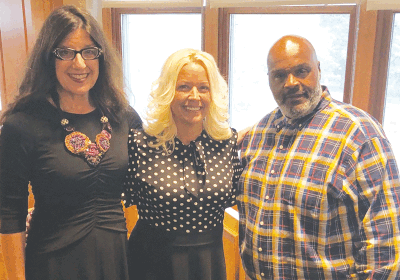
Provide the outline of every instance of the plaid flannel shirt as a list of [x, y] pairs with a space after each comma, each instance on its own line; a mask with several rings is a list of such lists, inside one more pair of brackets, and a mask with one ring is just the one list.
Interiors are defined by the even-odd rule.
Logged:
[[291, 122], [277, 109], [266, 116], [252, 128], [242, 143], [241, 157], [244, 170], [240, 180], [239, 212], [240, 216], [239, 238], [242, 261], [247, 275], [254, 279], [400, 279], [400, 187], [396, 163], [389, 143], [380, 125], [370, 116], [358, 108], [333, 100], [325, 86], [322, 100], [312, 114]]

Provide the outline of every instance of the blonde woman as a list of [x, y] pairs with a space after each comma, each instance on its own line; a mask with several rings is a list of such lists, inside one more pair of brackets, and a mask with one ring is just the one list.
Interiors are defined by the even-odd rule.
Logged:
[[164, 64], [161, 75], [155, 83], [148, 109], [147, 122], [143, 131], [132, 129], [129, 140], [129, 151], [130, 159], [129, 174], [124, 197], [126, 206], [137, 204], [140, 218], [131, 235], [129, 242], [129, 269], [131, 279], [189, 280], [198, 279], [220, 280], [226, 277], [222, 240], [224, 209], [235, 204], [237, 189], [236, 185], [242, 170], [237, 155], [237, 133], [228, 126], [227, 84], [220, 74], [212, 56], [204, 52], [191, 49], [183, 49], [171, 55]]

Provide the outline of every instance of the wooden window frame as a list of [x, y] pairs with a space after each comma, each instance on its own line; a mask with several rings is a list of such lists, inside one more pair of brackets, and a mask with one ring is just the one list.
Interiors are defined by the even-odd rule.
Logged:
[[400, 16], [400, 11], [394, 11], [390, 10], [384, 11], [377, 11], [376, 38], [374, 46], [374, 52], [370, 88], [371, 94], [370, 98], [376, 101], [375, 102], [371, 102], [368, 111], [372, 115], [381, 123], [383, 122], [385, 108], [387, 84], [388, 79], [389, 63], [393, 31], [394, 17], [397, 12]]
[[239, 8], [221, 8], [219, 12], [219, 34], [221, 34], [218, 43], [218, 61], [221, 72], [228, 82], [229, 72], [229, 46], [230, 16], [233, 14], [350, 14], [349, 31], [346, 64], [343, 101], [347, 103], [351, 103], [353, 91], [352, 80], [354, 73], [356, 43], [357, 30], [356, 26], [357, 18], [357, 5], [336, 5], [318, 6], [306, 5], [304, 6], [274, 6], [262, 8], [251, 8], [247, 7]]
[[112, 24], [108, 28], [109, 37], [118, 51], [122, 54], [121, 27], [121, 14], [189, 13], [202, 13], [202, 49], [214, 56], [224, 77], [228, 80], [229, 74], [229, 38], [230, 14], [319, 14], [323, 13], [350, 14], [348, 47], [347, 52], [343, 101], [356, 106], [368, 112], [382, 123], [384, 112], [389, 58], [394, 14], [400, 12], [400, 10], [376, 11], [366, 11], [366, 0], [362, 0], [360, 5], [333, 5], [315, 6], [311, 5], [297, 6], [274, 6], [268, 7], [216, 8], [204, 7], [182, 8], [111, 8], [103, 9], [103, 16]]

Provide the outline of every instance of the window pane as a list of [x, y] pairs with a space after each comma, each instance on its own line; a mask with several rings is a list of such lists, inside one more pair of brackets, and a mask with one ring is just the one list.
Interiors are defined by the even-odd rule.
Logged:
[[124, 75], [126, 87], [130, 99], [130, 103], [138, 112], [142, 118], [144, 118], [152, 83], [158, 78], [163, 64], [169, 55], [178, 50], [184, 48], [190, 48], [201, 49], [201, 14], [189, 13], [191, 14], [128, 14], [122, 15], [121, 21], [122, 35], [122, 50]]
[[327, 86], [333, 98], [342, 101], [343, 97], [348, 41], [350, 14], [231, 14], [230, 41], [229, 83], [231, 98], [231, 125], [238, 130], [254, 124], [277, 106], [269, 87], [266, 62], [269, 49], [279, 38], [285, 35], [298, 35], [304, 37], [310, 41], [316, 50], [318, 58], [321, 63], [321, 84]]
[[398, 89], [400, 78], [400, 14], [395, 14], [391, 47], [389, 63], [388, 81], [387, 86], [385, 105], [384, 118], [383, 122], [385, 132], [390, 141], [395, 154], [396, 158], [399, 162], [400, 158], [400, 122], [399, 118], [400, 106], [400, 93]]

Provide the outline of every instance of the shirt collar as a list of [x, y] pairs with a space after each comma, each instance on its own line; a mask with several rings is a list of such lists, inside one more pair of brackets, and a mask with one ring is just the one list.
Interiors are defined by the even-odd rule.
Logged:
[[188, 147], [191, 146], [195, 146], [199, 144], [201, 145], [207, 138], [208, 140], [208, 135], [205, 129], [203, 129], [199, 136], [194, 140], [193, 140], [187, 145], [183, 144], [179, 138], [177, 137], [174, 138], [175, 143], [175, 147], [183, 148], [183, 149]]
[[283, 115], [282, 111], [279, 109], [276, 114], [273, 122], [272, 127], [276, 128], [277, 132], [278, 132], [285, 127], [291, 130], [300, 130], [312, 119], [314, 115], [322, 110], [328, 106], [332, 102], [332, 98], [326, 86], [322, 86], [322, 94], [321, 99], [317, 106], [313, 111], [313, 112], [301, 118], [297, 119], [290, 119]]

